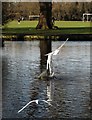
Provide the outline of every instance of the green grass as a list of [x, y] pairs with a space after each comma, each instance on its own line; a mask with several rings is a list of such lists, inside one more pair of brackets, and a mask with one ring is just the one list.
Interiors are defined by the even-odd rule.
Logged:
[[[77, 21], [55, 21], [55, 26], [58, 26], [60, 28], [75, 28], [88, 27], [92, 27], [91, 24], [91, 22], [87, 22]], [[21, 21], [19, 25], [17, 21], [11, 21], [13, 22], [9, 22], [6, 26], [9, 28], [21, 28], [30, 27], [35, 28], [38, 22], [39, 21]]]
[[5, 25], [5, 27], [10, 28], [27, 28], [28, 27], [35, 28], [38, 22], [39, 21], [21, 21], [19, 25], [17, 21], [11, 21], [13, 22], [9, 22], [9, 23]]
[[37, 35], [35, 34], [42, 35], [53, 35], [68, 34], [92, 34], [92, 22], [88, 22], [76, 21], [55, 21], [55, 26], [58, 26], [59, 29], [53, 30], [37, 30], [35, 29], [38, 22], [39, 21], [21, 21], [19, 25], [17, 21], [12, 21], [10, 22], [4, 26], [2, 31], [3, 33], [12, 34], [31, 34], [35, 35], [33, 34]]
[[79, 28], [92, 27], [91, 24], [91, 22], [87, 22], [79, 21], [57, 21], [56, 20], [55, 25], [62, 28]]

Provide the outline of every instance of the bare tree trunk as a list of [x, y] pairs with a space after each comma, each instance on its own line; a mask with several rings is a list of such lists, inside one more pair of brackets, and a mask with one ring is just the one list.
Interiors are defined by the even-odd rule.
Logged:
[[40, 60], [41, 58], [40, 63], [41, 72], [45, 70], [46, 70], [47, 59], [47, 55], [46, 57], [45, 55], [51, 52], [52, 46], [52, 41], [48, 39], [44, 39], [46, 40], [40, 40]]
[[52, 29], [52, 2], [41, 2], [39, 3], [40, 7], [40, 15], [38, 24], [36, 28], [39, 29]]

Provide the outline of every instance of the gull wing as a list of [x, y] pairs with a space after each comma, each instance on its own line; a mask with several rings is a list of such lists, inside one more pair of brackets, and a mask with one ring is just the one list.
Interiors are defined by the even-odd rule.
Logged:
[[65, 42], [58, 48], [52, 52], [49, 53], [44, 56], [51, 55], [57, 55], [62, 47], [63, 47], [68, 40], [70, 38], [67, 38]]
[[54, 51], [53, 50], [53, 55], [57, 55], [62, 47], [63, 47], [68, 40], [70, 38], [67, 38], [65, 42], [58, 48]]
[[23, 108], [18, 111], [18, 113], [19, 113], [24, 110], [27, 106], [33, 102], [37, 102], [35, 103], [38, 104], [38, 100], [33, 100], [31, 101], [24, 106]]

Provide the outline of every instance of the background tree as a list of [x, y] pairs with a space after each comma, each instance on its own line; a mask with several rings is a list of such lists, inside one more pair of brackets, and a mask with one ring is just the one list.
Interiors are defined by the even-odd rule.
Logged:
[[5, 24], [7, 22], [8, 18], [8, 4], [9, 6], [8, 2], [2, 2], [2, 24]]
[[23, 16], [25, 19], [26, 20], [30, 19], [29, 18], [29, 15], [38, 15], [39, 13], [39, 3], [35, 2], [17, 2], [19, 3], [15, 3], [15, 9], [14, 7], [15, 15], [16, 13], [15, 19], [19, 19], [18, 18]]
[[92, 3], [91, 5], [92, 2], [56, 2], [58, 3], [53, 3], [52, 8], [52, 13], [54, 17], [58, 20], [71, 20], [76, 21], [80, 20], [81, 22], [83, 14], [84, 13], [86, 12], [87, 13], [92, 13]]
[[39, 29], [48, 29], [46, 28], [52, 29], [52, 2], [41, 2], [39, 3], [40, 7], [40, 15], [38, 24], [36, 28]]
[[15, 15], [13, 10], [14, 6], [12, 2], [2, 2], [2, 23], [3, 25], [9, 21], [9, 20], [13, 19]]
[[50, 2], [39, 2], [41, 3], [37, 2], [15, 2], [17, 3], [13, 2], [14, 3], [10, 2], [2, 2], [2, 23], [4, 24], [10, 20], [14, 19], [18, 19], [19, 18], [24, 17], [25, 20], [29, 20], [29, 16], [32, 15], [38, 15], [40, 14], [39, 22], [38, 23], [37, 28], [42, 29], [47, 29], [45, 28], [52, 29], [53, 24], [52, 23], [52, 17], [53, 15], [56, 20], [68, 20], [72, 21], [71, 20], [75, 21], [82, 20], [83, 13], [92, 13], [92, 2], [52, 2], [54, 3]]

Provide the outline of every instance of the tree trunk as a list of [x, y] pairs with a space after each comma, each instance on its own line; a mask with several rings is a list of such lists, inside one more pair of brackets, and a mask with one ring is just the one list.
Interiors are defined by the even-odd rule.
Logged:
[[52, 3], [50, 2], [42, 2], [38, 3], [40, 4], [40, 13], [39, 20], [38, 24], [36, 28], [39, 29], [52, 29]]
[[46, 70], [47, 59], [47, 55], [46, 57], [45, 55], [51, 52], [52, 48], [52, 41], [48, 39], [44, 39], [46, 40], [40, 40], [40, 68], [42, 73], [45, 69]]

